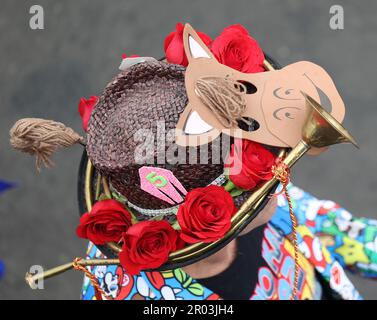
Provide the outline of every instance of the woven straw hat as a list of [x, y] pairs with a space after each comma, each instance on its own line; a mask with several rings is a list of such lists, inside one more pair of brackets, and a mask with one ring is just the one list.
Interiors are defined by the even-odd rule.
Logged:
[[[106, 87], [93, 113], [88, 127], [87, 146], [87, 151], [89, 158], [96, 169], [110, 180], [111, 185], [135, 207], [146, 209], [160, 209], [167, 208], [172, 205], [153, 196], [140, 188], [139, 170], [144, 164], [135, 163], [136, 148], [140, 145], [140, 141], [135, 141], [138, 130], [148, 130], [156, 136], [158, 122], [163, 123], [165, 127], [164, 134], [175, 128], [180, 114], [187, 105], [187, 97], [184, 82], [184, 74], [185, 70], [182, 66], [156, 61], [149, 61], [137, 64], [118, 74]], [[206, 186], [223, 174], [223, 161], [212, 165], [212, 142], [208, 146], [208, 164], [199, 164], [199, 158], [197, 164], [179, 163], [172, 165], [168, 163], [158, 164], [157, 158], [159, 152], [167, 151], [173, 147], [175, 142], [166, 141], [162, 151], [158, 145], [155, 137], [153, 152], [151, 159], [152, 165], [170, 170], [185, 188], [189, 191], [194, 188]], [[186, 160], [189, 156], [189, 148], [185, 146]], [[198, 158], [197, 146], [194, 151]], [[165, 140], [164, 136], [159, 138]]]

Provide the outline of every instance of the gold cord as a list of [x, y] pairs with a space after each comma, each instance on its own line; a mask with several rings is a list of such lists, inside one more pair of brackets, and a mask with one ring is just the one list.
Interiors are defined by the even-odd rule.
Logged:
[[299, 268], [298, 261], [299, 257], [298, 255], [297, 232], [296, 230], [297, 226], [297, 221], [293, 211], [292, 203], [287, 187], [289, 183], [290, 179], [290, 170], [288, 166], [282, 161], [282, 158], [278, 158], [275, 165], [272, 166], [272, 171], [277, 180], [279, 180], [283, 186], [282, 191], [285, 194], [288, 204], [290, 216], [292, 223], [293, 244], [294, 250], [294, 257], [295, 265], [294, 276], [293, 291], [290, 300], [294, 300], [297, 295], [298, 282]]
[[89, 279], [94, 288], [95, 292], [95, 297], [96, 295], [97, 300], [102, 300], [102, 296], [106, 297], [107, 300], [113, 300], [113, 298], [105, 293], [103, 289], [101, 288], [99, 283], [97, 279], [88, 269], [78, 263], [84, 258], [78, 257], [74, 259], [73, 263], [72, 263], [75, 270], [79, 270], [83, 272]]

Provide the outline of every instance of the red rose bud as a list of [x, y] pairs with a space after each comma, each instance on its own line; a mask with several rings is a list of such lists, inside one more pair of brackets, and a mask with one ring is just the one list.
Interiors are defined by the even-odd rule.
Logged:
[[[186, 55], [184, 51], [183, 39], [183, 35], [184, 25], [181, 23], [176, 23], [176, 30], [172, 32], [165, 38], [164, 45], [164, 49], [166, 58], [169, 63], [178, 64], [178, 65], [187, 66], [188, 62]], [[210, 37], [204, 33], [200, 32], [197, 32], [198, 35], [204, 43], [205, 45], [209, 46], [212, 41]]]
[[167, 261], [170, 253], [176, 249], [176, 245], [178, 238], [178, 233], [167, 221], [161, 220], [163, 221], [143, 221], [133, 225], [123, 234], [123, 246], [122, 250], [119, 254], [120, 263], [130, 275], [134, 275], [139, 274], [141, 270], [153, 268], [157, 268]]
[[99, 99], [97, 96], [91, 96], [89, 99], [81, 98], [79, 102], [78, 109], [80, 115], [82, 119], [82, 122], [83, 128], [87, 132], [87, 128], [91, 114], [93, 110]]
[[219, 62], [241, 72], [250, 73], [263, 72], [264, 70], [263, 64], [264, 60], [264, 53], [255, 39], [251, 37], [246, 29], [240, 25], [234, 25], [224, 29], [222, 33], [214, 40], [211, 46], [211, 50]]
[[230, 194], [224, 188], [219, 186], [212, 185], [202, 188], [197, 188], [190, 191], [186, 196], [184, 203], [180, 205], [177, 214], [177, 219], [181, 229], [180, 237], [187, 243], [206, 242], [212, 242], [222, 238], [231, 227], [231, 217], [236, 213], [237, 209]]
[[104, 200], [95, 203], [90, 213], [86, 213], [81, 216], [79, 225], [76, 230], [77, 235], [81, 238], [89, 239], [92, 242], [97, 245], [101, 245], [110, 242], [118, 242], [122, 239], [122, 235], [131, 225], [131, 215], [125, 207], [119, 202], [115, 200]]
[[225, 164], [225, 168], [229, 168], [229, 179], [239, 188], [246, 190], [250, 190], [255, 188], [259, 182], [271, 179], [272, 177], [271, 167], [275, 162], [275, 157], [271, 152], [261, 145], [253, 141], [237, 139], [232, 146], [229, 156]]

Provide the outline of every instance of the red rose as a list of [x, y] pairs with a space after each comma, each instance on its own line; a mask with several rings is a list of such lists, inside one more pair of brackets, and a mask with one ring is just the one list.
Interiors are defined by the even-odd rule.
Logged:
[[90, 213], [86, 213], [81, 216], [79, 225], [76, 230], [77, 235], [81, 238], [89, 239], [91, 241], [95, 244], [100, 245], [109, 242], [118, 242], [122, 239], [122, 235], [131, 225], [131, 215], [120, 202], [113, 200], [104, 200], [95, 203]]
[[93, 110], [99, 99], [97, 96], [91, 96], [89, 99], [81, 98], [79, 102], [78, 109], [80, 115], [82, 119], [82, 122], [83, 128], [87, 132], [87, 128], [91, 114]]
[[264, 60], [264, 55], [262, 50], [255, 39], [252, 38], [244, 27], [240, 25], [234, 25], [224, 29], [222, 33], [214, 40], [211, 46], [211, 50], [219, 62], [241, 72], [248, 73], [263, 72], [264, 70], [263, 64]]
[[222, 238], [231, 226], [231, 218], [237, 210], [232, 198], [228, 192], [224, 188], [219, 186], [212, 185], [202, 188], [197, 188], [190, 191], [186, 196], [184, 203], [180, 205], [177, 214], [177, 220], [181, 228], [181, 237], [186, 243], [207, 242], [212, 242]]
[[230, 153], [225, 165], [225, 168], [229, 168], [229, 178], [237, 187], [246, 190], [250, 190], [256, 187], [257, 184], [261, 181], [271, 179], [273, 175], [271, 171], [271, 167], [275, 162], [275, 157], [271, 152], [261, 145], [253, 141], [237, 139], [232, 146]]
[[[166, 58], [169, 63], [177, 64], [181, 65], [186, 66], [188, 65], [188, 61], [186, 55], [184, 51], [183, 38], [183, 33], [184, 27], [182, 23], [176, 23], [176, 30], [172, 32], [165, 38], [164, 45], [164, 49]], [[208, 46], [211, 44], [211, 38], [207, 35], [201, 32], [197, 32], [198, 35], [204, 43]]]
[[166, 221], [163, 220], [159, 221], [143, 221], [133, 225], [123, 234], [123, 248], [119, 255], [120, 262], [127, 272], [132, 275], [138, 274], [142, 269], [156, 268], [160, 266], [168, 260], [169, 253], [176, 250], [176, 245], [178, 238], [178, 232], [172, 228], [170, 224]]

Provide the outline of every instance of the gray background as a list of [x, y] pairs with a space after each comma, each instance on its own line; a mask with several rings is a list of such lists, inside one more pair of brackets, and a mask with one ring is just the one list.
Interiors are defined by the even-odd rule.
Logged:
[[[59, 154], [54, 158], [56, 165], [53, 169], [36, 172], [32, 158], [11, 150], [8, 141], [8, 131], [12, 124], [21, 117], [43, 117], [62, 121], [80, 132], [82, 123], [76, 109], [79, 97], [100, 94], [105, 85], [117, 71], [122, 53], [157, 56], [162, 56], [164, 37], [174, 28], [176, 21], [188, 21], [196, 28], [215, 37], [226, 26], [236, 23], [244, 24], [265, 50], [272, 55], [283, 65], [304, 59], [320, 64], [332, 75], [348, 107], [345, 125], [356, 137], [361, 146], [359, 151], [348, 145], [337, 146], [321, 156], [301, 161], [294, 172], [294, 182], [319, 197], [332, 199], [340, 203], [356, 215], [363, 215], [376, 218], [377, 163], [376, 122], [376, 68], [374, 64], [377, 53], [377, 4], [376, 0], [364, 1], [282, 1], [277, 0], [249, 1], [230, 0], [194, 1], [124, 1], [50, 1], [40, 0], [28, 1], [2, 0], [0, 8], [0, 38], [1, 42], [0, 81], [0, 179], [18, 182], [18, 187], [0, 196], [0, 259], [5, 261], [8, 273], [0, 283], [0, 298], [45, 299], [75, 299], [79, 297], [82, 275], [78, 272], [71, 272], [45, 282], [45, 290], [29, 290], [22, 279], [31, 264], [39, 264], [49, 267], [70, 261], [73, 257], [84, 254], [85, 242], [75, 238], [75, 228], [78, 222], [78, 212], [76, 196], [76, 179], [81, 150], [78, 146]], [[336, 31], [329, 29], [329, 9], [332, 4], [342, 4], [345, 12], [345, 30]], [[32, 31], [29, 27], [29, 9], [32, 4], [41, 4], [45, 11], [45, 30]], [[377, 286], [372, 282], [351, 276], [359, 290], [368, 298], [377, 298]]]

